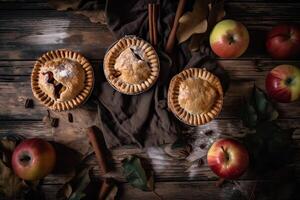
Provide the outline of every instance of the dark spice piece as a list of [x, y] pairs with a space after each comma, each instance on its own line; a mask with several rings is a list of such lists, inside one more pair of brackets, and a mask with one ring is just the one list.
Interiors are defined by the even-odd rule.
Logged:
[[206, 136], [210, 136], [213, 135], [213, 131], [211, 130], [210, 130], [206, 132], [205, 133]]
[[33, 100], [28, 98], [27, 100], [26, 98], [25, 104], [25, 108], [33, 108], [34, 104], [33, 105]]
[[203, 149], [207, 146], [207, 145], [203, 143], [203, 144], [200, 145], [200, 148]]
[[68, 113], [68, 121], [71, 123], [73, 123], [73, 115], [70, 113]]
[[51, 126], [56, 128], [57, 126], [58, 128], [59, 123], [59, 119], [57, 118], [51, 118]]

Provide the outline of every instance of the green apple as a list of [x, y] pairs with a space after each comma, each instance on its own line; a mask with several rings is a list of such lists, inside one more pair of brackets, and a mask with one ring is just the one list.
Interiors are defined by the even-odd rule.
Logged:
[[36, 180], [40, 179], [49, 174], [53, 169], [55, 165], [56, 157], [56, 153], [52, 145], [48, 142], [44, 140], [36, 138], [31, 139], [27, 139], [21, 142], [16, 148], [13, 153], [12, 160], [12, 167], [16, 175], [25, 180], [30, 180], [28, 181]]
[[247, 50], [249, 43], [249, 35], [248, 31], [245, 26], [241, 23], [234, 20], [227, 19], [227, 20], [220, 21], [220, 22], [216, 24], [212, 31], [210, 35], [210, 46], [214, 53], [223, 58], [236, 58], [240, 56]]

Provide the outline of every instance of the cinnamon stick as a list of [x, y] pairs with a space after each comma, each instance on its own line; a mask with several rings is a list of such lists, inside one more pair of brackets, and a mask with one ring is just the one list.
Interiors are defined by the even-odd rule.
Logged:
[[[100, 145], [97, 139], [96, 133], [93, 127], [89, 127], [87, 130], [87, 134], [90, 142], [92, 146], [95, 153], [96, 158], [98, 163], [99, 169], [102, 170], [105, 175], [108, 171], [109, 171], [107, 166], [107, 162], [105, 158], [105, 151], [103, 147], [105, 145]], [[104, 144], [104, 141], [102, 141], [102, 144]]]
[[105, 179], [102, 184], [100, 188], [99, 196], [98, 200], [104, 200], [111, 188], [111, 184], [109, 183], [108, 179]]
[[178, 27], [180, 17], [182, 16], [185, 8], [186, 2], [186, 0], [179, 0], [178, 6], [176, 12], [174, 20], [173, 25], [169, 34], [167, 42], [165, 48], [166, 53], [171, 54], [173, 50], [175, 43], [176, 38], [176, 34]]
[[155, 47], [156, 47], [158, 42], [157, 35], [157, 21], [158, 7], [159, 9], [158, 4], [153, 3], [149, 3], [148, 6], [148, 17], [149, 29], [150, 43]]
[[157, 17], [159, 5], [157, 4], [152, 4], [152, 23], [153, 29], [152, 27], [153, 33], [153, 46], [156, 47], [157, 45]]
[[153, 37], [154, 39], [153, 31], [153, 27], [152, 22], [153, 18], [152, 14], [153, 15], [152, 9], [152, 5], [150, 2], [148, 5], [148, 19], [149, 31], [150, 43], [153, 44]]

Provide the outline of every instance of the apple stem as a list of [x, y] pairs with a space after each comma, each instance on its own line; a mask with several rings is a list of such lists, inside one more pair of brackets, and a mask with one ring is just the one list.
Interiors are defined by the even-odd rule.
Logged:
[[221, 148], [225, 155], [226, 161], [230, 160], [229, 159], [229, 156], [224, 147], [222, 145]]
[[234, 38], [231, 34], [231, 37], [230, 35], [228, 39], [229, 41], [229, 45], [230, 45], [234, 42]]
[[31, 159], [31, 157], [27, 155], [23, 155], [18, 159], [22, 162], [29, 162]]
[[290, 85], [292, 82], [293, 81], [291, 77], [290, 77], [286, 79], [285, 82], [286, 85]]

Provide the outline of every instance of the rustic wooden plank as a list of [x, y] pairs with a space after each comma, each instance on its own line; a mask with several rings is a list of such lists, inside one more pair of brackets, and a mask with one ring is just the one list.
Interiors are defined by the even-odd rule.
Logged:
[[39, 3], [39, 1], [35, 2], [25, 2], [7, 1], [0, 1], [0, 10], [52, 10], [53, 8], [46, 2], [41, 0]]
[[[213, 200], [226, 199], [224, 195], [224, 188], [216, 187], [216, 181], [186, 182], [155, 182], [155, 191], [164, 199], [187, 200], [198, 199]], [[127, 183], [123, 184], [119, 184], [119, 191], [118, 195], [120, 195], [118, 199], [126, 200], [143, 199], [147, 200], [148, 199], [152, 200], [157, 198], [150, 192], [144, 192], [140, 190], [134, 188]], [[251, 180], [247, 180], [243, 181], [236, 181], [236, 184], [244, 188], [243, 192], [248, 192], [249, 195], [253, 189], [253, 185], [257, 185], [255, 190], [256, 194], [263, 191], [262, 190], [267, 184], [269, 189], [274, 183], [269, 181], [265, 181], [257, 180], [259, 181]], [[47, 184], [43, 185], [42, 189], [44, 192], [47, 200], [54, 200], [56, 199], [55, 195], [58, 190], [63, 185], [59, 184], [51, 185], [53, 184]], [[287, 193], [282, 196], [288, 195]]]
[[[226, 189], [221, 187], [216, 187], [216, 181], [207, 181], [181, 182], [176, 181], [172, 182], [155, 182], [155, 191], [164, 199], [187, 200], [201, 199], [210, 200], [215, 200], [226, 199], [225, 194]], [[148, 200], [152, 200], [157, 198], [153, 193], [149, 192], [144, 192], [140, 190], [134, 188], [127, 183], [123, 184], [119, 184], [119, 193], [118, 191], [119, 199], [126, 200], [138, 200], [143, 199]], [[269, 181], [265, 181], [257, 180], [259, 181], [251, 180], [244, 181], [235, 181], [236, 185], [242, 187], [244, 192], [246, 192], [250, 195], [250, 194], [256, 184], [255, 194], [263, 193], [263, 189], [267, 186], [269, 188], [276, 184]], [[42, 187], [43, 191], [45, 192], [46, 200], [56, 200], [55, 194], [62, 185], [60, 184], [51, 185], [47, 184]], [[291, 194], [286, 194], [282, 193], [280, 198], [285, 198], [285, 196]]]
[[70, 28], [68, 27], [77, 28], [92, 28], [101, 27], [100, 24], [91, 23], [88, 18], [80, 15], [75, 14], [71, 11], [67, 12], [62, 12], [54, 10], [14, 10], [14, 15], [12, 15], [10, 10], [1, 10], [0, 15], [0, 21], [1, 25], [0, 30], [19, 30], [24, 28], [37, 30], [43, 31], [43, 29], [47, 30], [55, 28]]
[[[202, 198], [208, 200], [216, 200], [222, 198], [222, 189], [215, 186], [216, 181], [211, 181], [207, 182], [171, 182], [167, 183], [163, 182], [159, 182], [155, 183], [157, 193], [162, 196], [163, 199], [186, 199], [184, 200], [193, 199], [197, 199]], [[137, 200], [143, 199], [147, 200], [148, 199], [156, 199], [153, 193], [149, 192], [144, 192], [140, 190], [134, 188], [127, 183], [123, 184], [119, 184], [119, 190], [118, 194], [123, 196], [117, 199], [127, 200], [126, 199], [130, 200], [139, 199]], [[57, 184], [53, 185], [51, 184], [47, 184], [42, 186], [42, 190], [45, 192], [46, 200], [56, 200], [56, 193], [62, 186], [61, 184]], [[242, 184], [246, 184], [250, 186], [249, 188], [251, 189], [255, 182], [253, 181], [239, 181], [238, 183]]]
[[0, 0], [1, 3], [5, 2], [3, 3], [8, 2], [17, 2], [15, 3], [22, 2], [20, 3], [24, 2], [28, 3], [27, 2], [29, 3], [40, 2], [45, 2], [48, 0]]
[[[20, 31], [23, 28], [19, 25], [13, 25], [13, 22], [8, 22], [14, 27], [20, 27], [20, 30], [1, 30], [2, 25], [0, 28], [0, 60], [34, 60], [42, 54], [47, 51], [55, 49], [64, 48], [79, 51], [90, 59], [98, 60], [103, 58], [107, 48], [116, 40], [105, 26], [98, 25], [97, 27], [89, 28], [75, 27], [71, 24], [68, 29], [69, 22], [66, 22], [65, 27], [52, 27], [52, 24], [57, 24], [55, 19], [53, 23], [48, 21], [43, 26], [39, 25], [37, 29], [33, 27], [33, 28], [24, 27], [24, 30]], [[270, 59], [270, 56], [266, 54], [264, 43], [266, 32], [266, 30], [260, 30], [256, 28], [250, 30], [250, 35], [252, 39], [249, 47], [245, 54], [240, 59], [264, 59], [266, 58]], [[29, 24], [34, 24], [34, 21]], [[41, 21], [36, 19], [39, 23]], [[44, 24], [42, 22], [38, 24]], [[46, 21], [48, 20], [41, 20]]]
[[[101, 26], [98, 24], [89, 22], [88, 18], [83, 16], [74, 14], [73, 11], [64, 12], [53, 10], [14, 10], [14, 15], [11, 15], [11, 10], [2, 10], [0, 14], [0, 21], [2, 25], [0, 28], [2, 30], [8, 29], [10, 30], [14, 30], [22, 28], [33, 29], [40, 29], [40, 27], [54, 27], [58, 28], [73, 27], [86, 27], [93, 28]], [[247, 25], [251, 28], [251, 26], [257, 27], [261, 27], [273, 25], [283, 21], [298, 22], [299, 18], [299, 15], [293, 11], [291, 12], [286, 12], [284, 8], [282, 9], [279, 7], [272, 7], [272, 5], [266, 6], [264, 8], [260, 7], [257, 9], [261, 16], [254, 12], [255, 8], [255, 4], [251, 4], [244, 7], [251, 7], [250, 12], [241, 11], [241, 13], [238, 11], [231, 13], [227, 13], [227, 18], [231, 18], [236, 19]], [[298, 10], [299, 4], [294, 5], [290, 7], [292, 9]], [[273, 9], [277, 12], [272, 16]], [[250, 16], [253, 11], [255, 16]], [[233, 4], [236, 6], [241, 4]], [[265, 13], [270, 13], [266, 16]], [[233, 7], [232, 9], [238, 9]]]
[[287, 16], [291, 17], [294, 16], [298, 18], [299, 16], [300, 3], [298, 2], [291, 2], [287, 3], [277, 2], [248, 2], [244, 3], [238, 2], [225, 1], [225, 8], [227, 16], [226, 17], [234, 18], [237, 17], [246, 16], [250, 17], [250, 16], [254, 19], [258, 19], [258, 17], [266, 18], [266, 13], [268, 13], [268, 16], [275, 17], [281, 16], [279, 17], [281, 18]]
[[40, 56], [44, 53], [50, 50], [60, 49], [63, 48], [81, 52], [85, 56], [90, 59], [101, 59], [103, 58], [107, 48], [114, 40], [112, 35], [105, 26], [100, 26], [96, 28], [52, 28], [50, 24], [48, 24], [49, 28], [44, 27], [39, 30], [17, 31], [0, 31], [0, 58], [6, 60], [11, 59], [15, 59], [19, 60], [22, 59], [29, 60], [27, 59], [33, 60]]
[[[208, 182], [159, 182], [155, 183], [156, 188], [155, 191], [164, 199], [174, 199], [178, 200], [183, 199], [187, 200], [190, 199], [197, 199], [216, 200], [222, 198], [222, 190], [215, 186], [216, 181], [210, 181]], [[154, 199], [158, 198], [152, 193], [150, 192], [144, 192], [138, 189], [133, 188], [130, 184], [119, 184], [119, 193], [122, 198], [119, 198], [123, 200], [129, 199], [127, 200]], [[45, 192], [46, 200], [54, 200], [56, 199], [55, 195], [56, 193], [62, 185], [43, 185], [42, 189]], [[246, 181], [241, 183], [247, 184], [253, 188], [254, 181]]]
[[[246, 1], [242, 0], [232, 0], [229, 2], [238, 2], [242, 3], [247, 2], [251, 3], [249, 2], [256, 3], [262, 2], [265, 3], [274, 3], [274, 0], [244, 0]], [[296, 3], [300, 1], [297, 0], [276, 0], [276, 2], [281, 3], [294, 2]]]
[[[210, 182], [170, 182], [156, 183], [156, 187], [155, 191], [164, 199], [189, 200], [199, 199], [212, 200], [221, 200], [219, 199], [225, 200], [229, 198], [225, 192], [224, 188], [216, 187], [216, 181], [212, 181]], [[260, 198], [259, 192], [263, 194], [267, 193], [261, 188], [271, 188], [276, 185], [270, 182], [266, 181], [243, 181], [241, 182], [236, 182], [238, 186], [244, 185], [241, 187], [245, 188], [244, 192], [247, 192], [251, 197], [252, 190], [256, 184], [255, 194], [255, 198]], [[137, 189], [133, 189], [131, 186], [127, 185], [122, 185], [124, 193], [122, 193], [122, 199], [138, 200], [143, 199], [157, 199], [151, 192], [144, 193], [146, 192], [141, 192]], [[291, 194], [285, 194], [281, 193], [279, 199], [288, 199], [287, 195]], [[271, 190], [268, 192], [269, 196], [272, 192]], [[279, 192], [283, 188], [278, 188]], [[298, 199], [298, 193], [295, 198]], [[240, 198], [235, 196], [238, 200]]]

